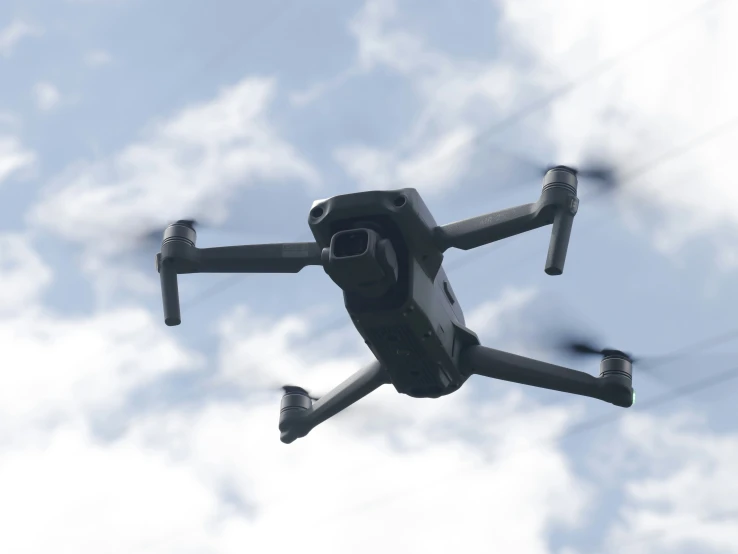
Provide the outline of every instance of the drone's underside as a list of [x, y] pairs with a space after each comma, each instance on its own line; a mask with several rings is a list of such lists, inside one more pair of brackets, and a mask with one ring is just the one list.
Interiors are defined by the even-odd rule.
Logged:
[[282, 441], [288, 443], [307, 434], [313, 428], [384, 384], [392, 384], [398, 392], [414, 397], [435, 398], [454, 392], [473, 374], [597, 398], [626, 408], [633, 404], [632, 363], [628, 356], [616, 350], [603, 352], [599, 378], [586, 373], [483, 347], [474, 332], [466, 327], [462, 311], [442, 265], [444, 251], [450, 248], [468, 250], [550, 224], [553, 228], [545, 270], [548, 275], [560, 275], [563, 271], [573, 220], [578, 208], [576, 171], [557, 166], [546, 173], [539, 201], [441, 226], [437, 225], [417, 190], [409, 188], [391, 191], [370, 191], [337, 196], [313, 203], [308, 221], [316, 242], [240, 246], [197, 249], [195, 230], [190, 222], [180, 221], [167, 227], [156, 263], [161, 279], [166, 325], [180, 324], [177, 275], [200, 272], [223, 273], [295, 273], [310, 265], [319, 265], [343, 291], [345, 306], [355, 326], [377, 359], [314, 403], [303, 389], [292, 386], [283, 395], [279, 425]]

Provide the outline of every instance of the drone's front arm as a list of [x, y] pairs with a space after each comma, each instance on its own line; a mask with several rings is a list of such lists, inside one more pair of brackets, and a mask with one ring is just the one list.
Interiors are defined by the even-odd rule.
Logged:
[[621, 407], [629, 407], [633, 404], [632, 367], [629, 361], [618, 358], [608, 358], [602, 361], [600, 377], [595, 377], [587, 373], [524, 357], [477, 345], [471, 345], [460, 353], [460, 369], [467, 375], [475, 374], [492, 378], [599, 399]]
[[160, 252], [157, 256], [157, 267], [160, 271], [163, 266], [170, 266], [178, 274], [201, 273], [296, 273], [310, 265], [322, 265], [321, 249], [317, 243], [287, 243], [229, 246], [225, 247], [200, 248], [179, 240], [165, 241]]
[[381, 386], [390, 383], [389, 376], [379, 362], [375, 361], [354, 374], [327, 394], [312, 404], [310, 398], [303, 394], [297, 393], [289, 393], [284, 395], [281, 408], [279, 426], [282, 443], [290, 443], [297, 439], [305, 436], [315, 427], [353, 404]]
[[466, 250], [472, 249], [553, 223], [549, 252], [545, 270], [549, 275], [560, 275], [563, 271], [573, 220], [578, 208], [577, 187], [577, 178], [574, 172], [565, 168], [554, 168], [546, 173], [541, 196], [536, 203], [527, 204], [495, 212], [436, 227], [434, 231], [436, 243], [442, 252], [450, 248]]
[[219, 247], [199, 249], [199, 272], [204, 273], [296, 273], [309, 265], [321, 265], [321, 249], [318, 244], [314, 243], [288, 243]]
[[310, 265], [322, 265], [321, 249], [317, 243], [287, 243], [220, 247], [199, 249], [195, 246], [196, 232], [189, 226], [178, 222], [169, 226], [165, 232], [161, 250], [156, 257], [156, 267], [160, 275], [165, 318], [165, 323], [171, 326], [180, 324], [181, 320], [179, 301], [177, 275], [195, 273], [296, 273]]

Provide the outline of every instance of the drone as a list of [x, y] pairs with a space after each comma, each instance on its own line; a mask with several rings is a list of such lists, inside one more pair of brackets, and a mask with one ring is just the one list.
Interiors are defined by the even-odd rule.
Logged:
[[437, 398], [456, 392], [472, 374], [597, 399], [625, 408], [633, 406], [632, 357], [622, 351], [579, 344], [571, 348], [577, 353], [602, 355], [599, 376], [482, 346], [474, 331], [466, 327], [464, 316], [442, 264], [445, 251], [451, 248], [470, 250], [551, 224], [552, 230], [544, 273], [553, 276], [562, 275], [574, 219], [579, 207], [577, 170], [564, 165], [547, 169], [538, 201], [438, 226], [416, 188], [349, 193], [314, 202], [307, 217], [315, 242], [286, 243], [197, 248], [193, 221], [179, 220], [165, 229], [160, 252], [156, 254], [156, 267], [160, 276], [165, 324], [172, 327], [181, 323], [177, 275], [195, 273], [297, 273], [307, 266], [320, 266], [343, 292], [344, 304], [352, 322], [376, 359], [317, 400], [297, 385], [284, 387], [279, 416], [280, 440], [287, 445], [307, 435], [311, 430], [384, 385], [391, 384], [397, 392], [415, 398]]

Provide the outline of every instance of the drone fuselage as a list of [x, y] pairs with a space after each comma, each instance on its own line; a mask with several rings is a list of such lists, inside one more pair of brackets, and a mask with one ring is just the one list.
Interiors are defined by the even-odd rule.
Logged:
[[392, 383], [398, 392], [417, 398], [437, 398], [455, 391], [472, 375], [596, 398], [624, 408], [633, 405], [632, 361], [622, 352], [604, 353], [599, 376], [482, 346], [475, 334], [466, 327], [462, 310], [442, 266], [443, 253], [450, 248], [469, 250], [552, 224], [551, 237], [544, 271], [549, 275], [562, 275], [574, 218], [578, 209], [576, 172], [560, 165], [547, 171], [538, 201], [438, 226], [417, 191], [411, 188], [388, 191], [370, 191], [336, 196], [313, 203], [308, 221], [316, 242], [228, 246], [201, 249], [196, 246], [196, 233], [191, 224], [184, 220], [173, 223], [164, 232], [161, 252], [156, 255], [156, 268], [160, 275], [165, 324], [172, 326], [181, 324], [177, 275], [192, 273], [296, 273], [308, 266], [320, 266], [343, 291], [345, 308], [376, 359], [314, 402], [301, 387], [286, 387], [280, 407], [279, 425], [281, 441], [289, 444], [383, 385]]
[[[345, 306], [356, 328], [374, 355], [386, 370], [397, 392], [418, 398], [436, 398], [456, 391], [468, 378], [459, 370], [459, 354], [464, 345], [479, 344], [477, 336], [466, 327], [462, 310], [441, 264], [444, 256], [434, 243], [433, 230], [437, 226], [425, 204], [413, 188], [391, 191], [369, 191], [338, 196], [314, 203], [310, 213], [309, 223], [318, 244], [341, 260], [345, 271], [353, 277], [365, 270], [362, 256], [366, 251], [366, 240], [353, 251], [339, 251], [332, 238], [341, 231], [358, 230], [374, 233], [392, 245], [396, 260], [396, 280], [382, 295], [369, 296], [347, 286], [342, 286]], [[331, 260], [325, 266], [329, 272]], [[343, 281], [333, 278], [341, 286]]]

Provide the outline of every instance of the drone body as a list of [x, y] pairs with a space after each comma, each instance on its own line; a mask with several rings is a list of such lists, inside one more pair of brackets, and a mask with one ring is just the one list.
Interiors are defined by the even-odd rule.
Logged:
[[166, 325], [180, 324], [177, 274], [201, 272], [233, 273], [296, 272], [309, 265], [320, 265], [343, 291], [345, 306], [355, 326], [377, 359], [315, 402], [300, 387], [288, 387], [282, 401], [279, 426], [282, 441], [288, 444], [384, 384], [392, 384], [398, 392], [417, 398], [436, 398], [456, 391], [473, 374], [596, 398], [627, 408], [633, 404], [632, 365], [627, 355], [617, 351], [607, 351], [600, 365], [600, 377], [481, 346], [477, 335], [465, 326], [464, 316], [442, 265], [443, 253], [451, 247], [468, 250], [553, 223], [551, 240], [545, 270], [550, 275], [562, 274], [573, 220], [578, 208], [576, 172], [562, 166], [547, 171], [539, 201], [442, 226], [437, 225], [418, 192], [411, 188], [389, 191], [368, 191], [337, 196], [313, 203], [308, 221], [316, 242], [197, 249], [195, 230], [185, 221], [168, 226], [156, 264], [161, 277]]
[[345, 306], [356, 328], [386, 372], [397, 391], [415, 397], [435, 398], [457, 390], [467, 378], [458, 369], [458, 355], [462, 344], [480, 344], [476, 335], [464, 326], [464, 316], [442, 267], [443, 254], [437, 246], [433, 233], [437, 226], [421, 197], [414, 188], [390, 191], [371, 191], [337, 196], [314, 204], [308, 222], [324, 255], [326, 272], [344, 291]]

